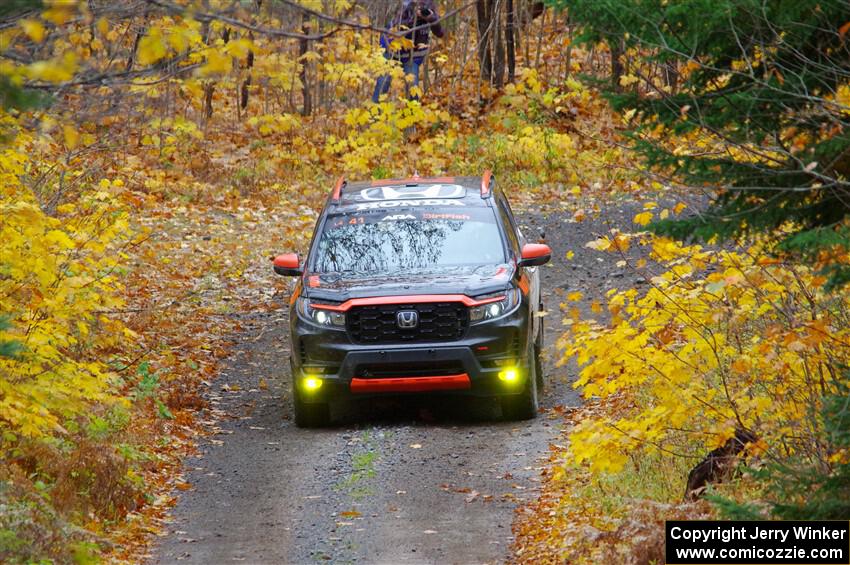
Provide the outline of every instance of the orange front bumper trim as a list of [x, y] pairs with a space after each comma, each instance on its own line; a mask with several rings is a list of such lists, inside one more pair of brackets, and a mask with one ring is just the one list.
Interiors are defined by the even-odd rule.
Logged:
[[393, 392], [420, 392], [454, 390], [462, 390], [471, 388], [471, 383], [467, 373], [439, 376], [401, 377], [379, 378], [352, 378], [350, 388], [352, 393]]

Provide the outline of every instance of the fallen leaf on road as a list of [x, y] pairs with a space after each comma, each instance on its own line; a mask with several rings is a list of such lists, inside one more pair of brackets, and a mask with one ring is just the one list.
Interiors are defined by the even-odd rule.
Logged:
[[422, 445], [417, 443], [418, 444], [412, 444], [408, 447], [415, 449], [419, 449], [422, 448]]
[[351, 510], [349, 511], [345, 511], [338, 514], [342, 517], [346, 517], [350, 518], [362, 516], [360, 512], [355, 510]]
[[465, 497], [465, 501], [466, 503], [470, 503], [474, 501], [479, 495], [478, 491], [473, 490]]

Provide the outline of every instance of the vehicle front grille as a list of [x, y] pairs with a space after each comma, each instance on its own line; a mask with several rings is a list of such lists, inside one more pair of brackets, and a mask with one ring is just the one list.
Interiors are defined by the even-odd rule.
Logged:
[[[363, 344], [376, 344], [455, 341], [463, 337], [469, 325], [469, 310], [462, 302], [437, 302], [414, 304], [396, 304], [369, 306], [359, 306], [350, 309], [346, 317], [346, 329], [353, 342]], [[415, 311], [418, 316], [418, 324], [414, 329], [404, 329], [399, 327], [397, 321], [398, 311]]]
[[465, 372], [463, 364], [459, 361], [435, 361], [424, 363], [374, 363], [358, 365], [355, 369], [355, 377], [368, 378], [438, 376], [444, 376], [460, 374]]

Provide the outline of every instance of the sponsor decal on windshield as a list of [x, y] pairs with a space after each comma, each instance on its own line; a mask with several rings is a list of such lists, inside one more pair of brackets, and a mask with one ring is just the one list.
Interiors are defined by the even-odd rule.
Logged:
[[415, 186], [388, 186], [367, 188], [360, 191], [360, 199], [368, 201], [398, 200], [411, 199], [444, 198], [459, 198], [465, 196], [466, 190], [462, 186], [455, 184], [431, 184], [433, 185]]
[[358, 204], [354, 205], [357, 210], [371, 210], [387, 208], [410, 207], [433, 206], [466, 206], [461, 200], [443, 199], [423, 199], [421, 200], [398, 200], [380, 201]]
[[471, 220], [471, 216], [467, 214], [459, 213], [422, 213], [422, 220]]
[[428, 207], [430, 208], [410, 208], [400, 209], [396, 208], [384, 209], [353, 210], [347, 213], [329, 217], [326, 224], [328, 229], [349, 228], [359, 228], [367, 225], [382, 224], [386, 226], [393, 224], [407, 224], [430, 223], [434, 225], [443, 224], [463, 224], [469, 222], [475, 222], [491, 224], [495, 222], [495, 217], [491, 209], [479, 207], [469, 207], [462, 210], [454, 209]]

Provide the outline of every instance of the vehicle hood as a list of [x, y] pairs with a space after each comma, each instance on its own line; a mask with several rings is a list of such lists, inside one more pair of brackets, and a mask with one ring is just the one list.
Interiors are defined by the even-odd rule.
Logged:
[[510, 264], [501, 264], [475, 267], [455, 267], [442, 269], [438, 272], [407, 272], [396, 275], [340, 274], [306, 274], [304, 280], [304, 295], [314, 299], [322, 299], [341, 302], [354, 298], [434, 294], [463, 294], [472, 297], [508, 289], [514, 273], [514, 266]]

